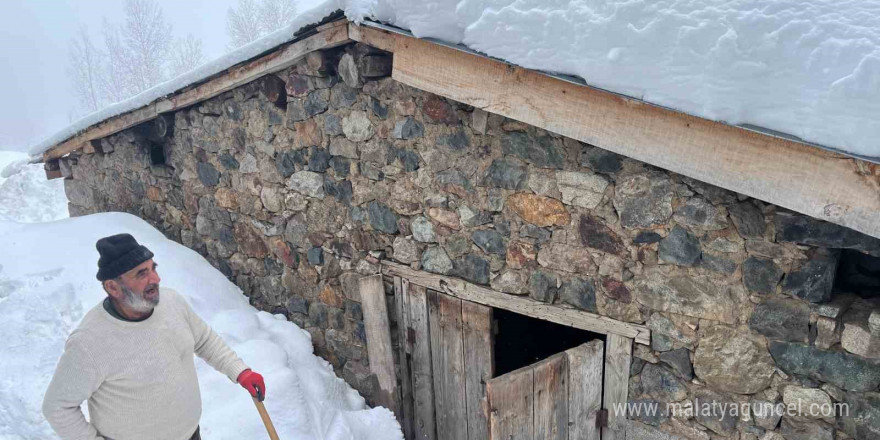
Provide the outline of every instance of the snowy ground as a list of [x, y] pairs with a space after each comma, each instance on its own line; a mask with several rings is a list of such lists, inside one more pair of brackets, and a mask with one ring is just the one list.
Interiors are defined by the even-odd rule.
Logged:
[[[50, 222], [28, 224], [0, 220], [0, 376], [0, 440], [56, 439], [40, 412], [42, 399], [68, 335], [87, 311], [105, 296], [95, 278], [97, 255], [94, 245], [98, 238], [127, 231], [152, 250], [160, 266], [161, 285], [171, 287], [186, 297], [196, 311], [216, 330], [247, 363], [266, 378], [267, 396], [265, 403], [282, 440], [402, 439], [400, 428], [392, 413], [383, 407], [369, 409], [362, 398], [342, 380], [336, 377], [329, 363], [314, 355], [309, 334], [284, 319], [252, 308], [239, 289], [193, 251], [168, 239], [138, 217], [122, 213], [105, 213]], [[210, 440], [268, 438], [248, 393], [200, 360], [196, 361], [203, 403], [202, 432]], [[29, 213], [28, 196], [42, 197], [49, 189], [22, 194], [16, 209], [3, 205], [17, 217], [33, 218], [43, 214]], [[9, 204], [8, 184], [18, 178], [16, 172], [0, 186], [0, 201]], [[66, 200], [48, 199], [44, 202], [59, 204], [48, 211], [66, 210]]]

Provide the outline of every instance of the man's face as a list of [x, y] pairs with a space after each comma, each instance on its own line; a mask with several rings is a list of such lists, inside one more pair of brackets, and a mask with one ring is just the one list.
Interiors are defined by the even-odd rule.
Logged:
[[159, 283], [161, 279], [156, 271], [158, 265], [150, 259], [127, 272], [123, 274], [119, 277], [119, 285], [122, 296], [116, 298], [122, 301], [126, 307], [141, 313], [150, 311], [159, 303]]

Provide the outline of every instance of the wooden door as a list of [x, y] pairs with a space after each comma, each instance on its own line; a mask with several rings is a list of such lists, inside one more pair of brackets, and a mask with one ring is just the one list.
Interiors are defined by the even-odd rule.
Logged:
[[597, 416], [602, 407], [602, 372], [604, 360], [604, 342], [597, 339], [531, 365], [487, 381], [486, 388], [489, 413], [489, 438], [493, 440], [599, 440], [600, 432], [596, 422]]
[[447, 295], [410, 283], [405, 279], [395, 278], [394, 283], [398, 325], [402, 411], [401, 425], [406, 439], [445, 440], [484, 440], [488, 438], [488, 423], [485, 384], [492, 376], [494, 367], [491, 330], [492, 308]]

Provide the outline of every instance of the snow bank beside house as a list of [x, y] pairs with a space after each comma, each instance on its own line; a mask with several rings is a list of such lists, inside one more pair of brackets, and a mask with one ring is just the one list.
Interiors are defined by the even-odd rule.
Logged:
[[[87, 311], [106, 296], [95, 279], [97, 255], [94, 245], [98, 238], [121, 232], [129, 232], [154, 252], [162, 280], [160, 284], [175, 289], [189, 301], [196, 312], [212, 326], [248, 364], [265, 377], [268, 392], [265, 403], [281, 438], [286, 440], [307, 439], [337, 440], [348, 439], [402, 439], [400, 428], [390, 411], [384, 408], [368, 408], [360, 395], [335, 375], [329, 363], [314, 355], [309, 334], [281, 317], [258, 311], [250, 306], [240, 290], [194, 251], [167, 239], [143, 220], [125, 213], [103, 213], [47, 223], [28, 224], [0, 222], [0, 347], [0, 438], [7, 440], [56, 438], [40, 413], [42, 399], [68, 335]], [[248, 393], [197, 358], [196, 362], [203, 402], [201, 426], [204, 437], [214, 440], [268, 438]]]
[[28, 157], [25, 153], [4, 151], [0, 151], [0, 221], [10, 221], [28, 223], [52, 221], [68, 217], [68, 203], [65, 193], [62, 179], [46, 180], [45, 173], [42, 164], [27, 164]]
[[471, 48], [524, 67], [578, 76], [595, 86], [713, 120], [764, 127], [847, 152], [880, 158], [880, 33], [880, 2], [859, 0], [735, 0], [720, 2], [677, 0], [403, 0], [299, 0], [300, 14], [292, 25], [137, 96], [84, 118], [31, 149], [31, 154], [39, 154], [90, 125], [141, 106], [291, 39], [294, 31], [340, 8], [354, 21], [371, 18], [411, 30], [417, 37], [432, 37]]

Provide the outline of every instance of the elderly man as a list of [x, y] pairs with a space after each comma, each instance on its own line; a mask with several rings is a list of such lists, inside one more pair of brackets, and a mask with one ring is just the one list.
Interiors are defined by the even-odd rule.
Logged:
[[[184, 299], [171, 289], [159, 288], [160, 279], [150, 251], [127, 233], [101, 238], [96, 245], [100, 256], [97, 276], [108, 296], [85, 315], [78, 328], [72, 332], [43, 401], [43, 413], [56, 433], [64, 440], [106, 439], [123, 440], [176, 440], [199, 439], [199, 420], [201, 413], [201, 402], [193, 355], [198, 355], [214, 368], [245, 388], [255, 397], [263, 399], [265, 388], [262, 377], [249, 369], [210, 327], [196, 315]], [[84, 400], [88, 401], [90, 421], [86, 420], [79, 407]]]

